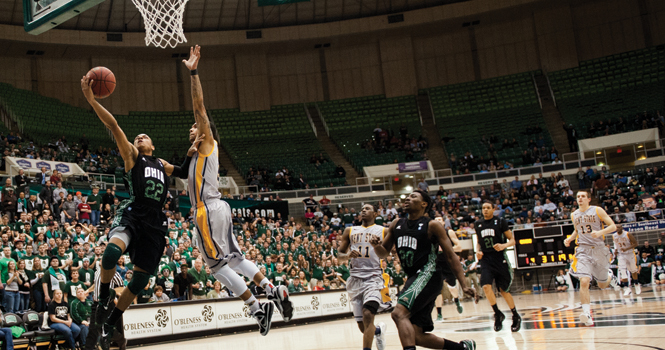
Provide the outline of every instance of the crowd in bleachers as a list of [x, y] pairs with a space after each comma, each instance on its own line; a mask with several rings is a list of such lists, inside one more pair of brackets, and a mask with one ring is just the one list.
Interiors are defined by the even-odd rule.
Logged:
[[592, 121], [587, 124], [582, 138], [591, 138], [600, 136], [604, 136], [638, 130], [643, 130], [653, 128], [658, 128], [661, 133], [663, 132], [665, 125], [665, 118], [658, 109], [654, 111], [645, 111], [641, 113], [637, 113], [634, 117], [621, 117], [614, 119]]
[[374, 152], [378, 154], [394, 152], [403, 152], [405, 156], [404, 159], [407, 161], [412, 161], [416, 159], [416, 155], [424, 154], [428, 147], [428, 142], [421, 134], [417, 139], [408, 134], [408, 129], [406, 125], [402, 124], [397, 133], [392, 129], [378, 125], [374, 128], [372, 137], [365, 140], [360, 144], [361, 148]]
[[[322, 153], [314, 154], [309, 158], [309, 164], [313, 165], [319, 173], [315, 174], [307, 174], [317, 178], [314, 179], [302, 173], [295, 173], [285, 166], [280, 167], [275, 170], [262, 166], [250, 167], [245, 175], [245, 181], [246, 185], [258, 190], [258, 192], [280, 191], [289, 190], [339, 186], [348, 185], [345, 179], [346, 175], [346, 170], [340, 165], [335, 165]], [[323, 180], [324, 176], [329, 182], [328, 184]], [[329, 172], [325, 169], [331, 169]]]
[[[501, 160], [500, 154], [514, 153], [516, 149], [521, 149], [521, 166], [540, 166], [546, 164], [558, 164], [562, 163], [559, 151], [553, 146], [548, 147], [548, 143], [543, 135], [543, 130], [539, 125], [528, 126], [522, 134], [529, 137], [526, 149], [522, 148], [516, 138], [505, 138], [501, 141], [498, 137], [492, 134], [488, 137], [484, 134], [479, 141], [481, 148], [487, 150], [486, 155], [474, 155], [471, 150], [468, 150], [460, 157], [450, 152], [449, 165], [455, 175], [475, 173], [478, 172], [483, 173], [509, 169], [513, 169], [516, 165], [506, 160]], [[444, 137], [443, 141], [448, 142], [455, 137]]]

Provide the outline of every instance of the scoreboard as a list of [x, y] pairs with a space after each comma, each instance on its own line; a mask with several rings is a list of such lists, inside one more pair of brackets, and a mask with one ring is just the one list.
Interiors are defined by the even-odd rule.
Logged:
[[573, 260], [575, 244], [572, 241], [570, 247], [565, 247], [564, 240], [572, 234], [574, 230], [573, 225], [564, 225], [560, 226], [539, 227], [531, 229], [522, 229], [513, 231], [516, 243], [515, 250], [517, 264], [517, 268], [529, 268], [542, 267], [565, 266], [569, 260]]

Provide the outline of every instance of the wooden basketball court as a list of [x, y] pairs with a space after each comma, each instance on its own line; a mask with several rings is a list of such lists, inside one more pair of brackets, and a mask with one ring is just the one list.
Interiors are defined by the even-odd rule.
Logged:
[[[630, 350], [635, 349], [665, 349], [665, 288], [647, 287], [639, 296], [625, 297], [613, 291], [592, 291], [592, 306], [596, 324], [592, 327], [581, 326], [577, 320], [581, 310], [577, 293], [517, 294], [514, 299], [523, 319], [522, 331], [515, 333], [510, 332], [510, 316], [506, 319], [503, 330], [497, 333], [492, 330], [492, 311], [486, 300], [482, 300], [476, 305], [470, 302], [463, 303], [464, 313], [460, 315], [451, 304], [443, 307], [444, 322], [435, 323], [434, 334], [454, 340], [475, 339], [479, 349], [559, 350], [610, 349]], [[361, 349], [362, 336], [352, 318], [334, 321], [272, 329], [266, 338], [254, 332], [203, 338], [195, 340], [154, 345], [142, 347], [147, 350], [181, 350], [185, 349], [206, 350], [233, 349], [268, 350]], [[377, 316], [377, 322], [385, 322], [388, 326], [387, 337], [387, 350], [402, 350], [395, 326], [388, 313]], [[498, 306], [509, 316], [510, 312], [501, 298]], [[243, 305], [238, 301], [239, 309]]]

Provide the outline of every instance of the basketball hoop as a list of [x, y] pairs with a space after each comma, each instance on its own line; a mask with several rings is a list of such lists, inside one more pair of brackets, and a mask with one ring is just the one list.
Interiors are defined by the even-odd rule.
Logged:
[[183, 15], [186, 4], [189, 0], [131, 0], [140, 12], [145, 23], [146, 33], [145, 41], [147, 47], [151, 44], [157, 47], [164, 48], [168, 46], [174, 48], [181, 43], [187, 42], [183, 30]]

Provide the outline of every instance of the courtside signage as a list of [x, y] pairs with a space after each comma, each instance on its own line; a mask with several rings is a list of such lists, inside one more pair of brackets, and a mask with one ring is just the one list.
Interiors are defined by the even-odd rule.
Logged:
[[217, 328], [216, 308], [214, 304], [210, 303], [204, 304], [182, 305], [171, 305], [172, 323], [172, 334], [178, 334], [201, 331], [212, 330]]
[[173, 334], [173, 327], [171, 311], [171, 306], [164, 307], [163, 304], [154, 308], [146, 308], [134, 309], [130, 308], [123, 314], [123, 326], [125, 338], [130, 339], [156, 337]]

